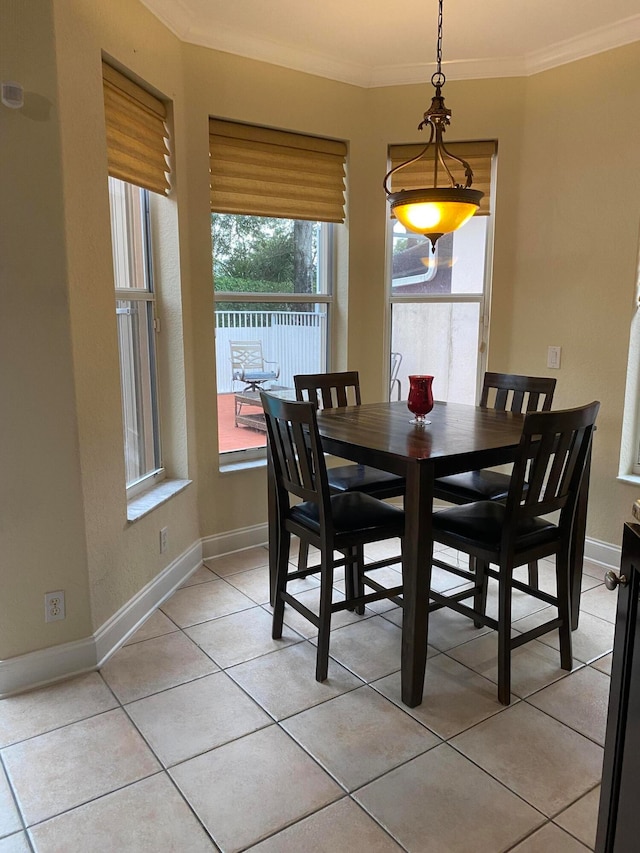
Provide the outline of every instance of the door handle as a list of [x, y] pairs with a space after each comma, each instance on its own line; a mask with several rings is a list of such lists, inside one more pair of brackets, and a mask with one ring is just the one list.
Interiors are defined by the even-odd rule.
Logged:
[[605, 585], [609, 591], [615, 590], [618, 585], [623, 586], [627, 586], [628, 580], [626, 576], [622, 574], [618, 576], [614, 571], [610, 570], [605, 573], [604, 578]]

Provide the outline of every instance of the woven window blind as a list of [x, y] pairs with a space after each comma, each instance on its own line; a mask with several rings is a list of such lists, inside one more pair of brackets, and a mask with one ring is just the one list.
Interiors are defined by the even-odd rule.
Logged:
[[165, 195], [170, 188], [169, 179], [170, 167], [168, 163], [169, 152], [165, 105], [160, 100], [107, 64], [103, 62], [103, 79], [109, 175], [138, 186]]
[[[473, 172], [473, 181], [472, 188], [484, 192], [477, 215], [489, 215], [491, 208], [491, 172], [492, 160], [496, 152], [496, 143], [492, 141], [479, 141], [477, 142], [445, 143], [452, 154], [462, 158], [468, 162]], [[392, 191], [410, 190], [433, 186], [433, 160], [430, 147], [425, 158], [401, 170], [392, 176]], [[389, 145], [390, 169], [418, 155], [425, 148], [422, 144]], [[448, 163], [455, 178], [464, 184], [464, 171], [463, 167], [454, 168]], [[439, 185], [445, 186], [447, 181], [439, 179]]]
[[344, 222], [344, 209], [346, 144], [342, 142], [210, 118], [211, 210], [215, 212], [330, 222]]

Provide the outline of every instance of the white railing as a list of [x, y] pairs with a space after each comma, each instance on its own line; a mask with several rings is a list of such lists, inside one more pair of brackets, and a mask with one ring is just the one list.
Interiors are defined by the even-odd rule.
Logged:
[[279, 386], [293, 388], [293, 374], [323, 372], [326, 368], [326, 351], [327, 317], [326, 312], [278, 311], [216, 311], [215, 318], [217, 381], [218, 393], [229, 393], [241, 387], [232, 380], [229, 342], [233, 340], [261, 341], [264, 359], [278, 363], [280, 367]]

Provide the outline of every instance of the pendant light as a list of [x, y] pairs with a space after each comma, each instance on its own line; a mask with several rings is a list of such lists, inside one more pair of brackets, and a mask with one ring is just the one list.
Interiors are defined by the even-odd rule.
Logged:
[[[481, 191], [472, 189], [473, 172], [468, 162], [448, 151], [443, 141], [443, 135], [450, 122], [451, 112], [445, 105], [442, 90], [446, 79], [441, 70], [442, 56], [442, 36], [443, 0], [438, 1], [437, 69], [430, 80], [436, 91], [429, 108], [417, 129], [429, 128], [430, 135], [427, 144], [420, 154], [393, 168], [385, 176], [383, 184], [392, 212], [403, 226], [411, 232], [422, 234], [430, 240], [434, 249], [437, 240], [444, 234], [457, 230], [475, 214], [484, 195]], [[388, 188], [391, 177], [407, 166], [423, 158], [432, 162], [433, 182], [431, 187], [393, 192]], [[460, 173], [464, 170], [464, 184], [457, 181], [452, 168]]]

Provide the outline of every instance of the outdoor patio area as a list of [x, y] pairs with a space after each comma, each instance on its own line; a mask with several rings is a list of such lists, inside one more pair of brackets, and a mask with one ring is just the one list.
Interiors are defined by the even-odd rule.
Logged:
[[[235, 393], [218, 394], [218, 424], [219, 452], [223, 453], [251, 448], [266, 446], [266, 433], [246, 426], [235, 426]], [[254, 412], [259, 413], [259, 407], [248, 407]]]

